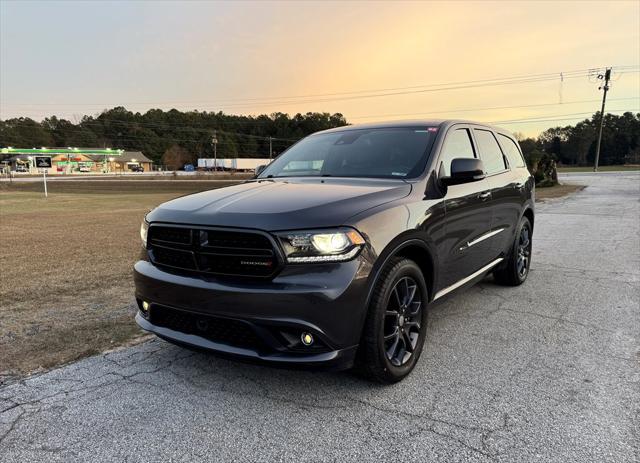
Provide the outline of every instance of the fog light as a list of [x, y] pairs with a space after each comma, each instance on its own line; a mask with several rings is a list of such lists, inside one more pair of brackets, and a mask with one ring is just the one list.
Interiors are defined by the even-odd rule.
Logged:
[[313, 344], [314, 340], [314, 339], [311, 333], [305, 332], [304, 331], [301, 335], [301, 341], [305, 346], [309, 346]]
[[150, 305], [147, 301], [143, 301], [141, 305], [141, 311], [145, 313], [145, 314], [148, 313], [150, 306]]

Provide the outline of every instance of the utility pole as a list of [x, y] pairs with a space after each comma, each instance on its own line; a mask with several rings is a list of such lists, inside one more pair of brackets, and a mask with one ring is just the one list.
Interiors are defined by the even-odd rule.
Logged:
[[594, 168], [594, 172], [598, 172], [598, 167], [602, 135], [604, 118], [605, 116], [605, 106], [607, 93], [609, 89], [609, 83], [611, 75], [611, 68], [607, 68], [604, 75], [597, 76], [601, 79], [604, 79], [604, 85], [598, 88], [603, 90], [603, 95], [601, 111], [601, 115], [598, 138], [597, 141], [595, 161]]
[[270, 135], [269, 140], [269, 157], [270, 163], [272, 160], [272, 141], [273, 139]]
[[214, 129], [211, 142], [212, 142], [214, 150], [214, 172], [217, 172], [218, 168], [217, 163], [217, 145], [218, 141], [217, 139], [216, 132]]

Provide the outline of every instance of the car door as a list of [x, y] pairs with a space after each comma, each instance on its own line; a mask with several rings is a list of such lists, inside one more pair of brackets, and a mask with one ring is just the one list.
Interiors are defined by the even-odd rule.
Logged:
[[473, 132], [476, 143], [487, 174], [487, 179], [491, 193], [491, 199], [490, 206], [492, 210], [492, 235], [488, 240], [492, 247], [493, 253], [492, 258], [496, 257], [506, 250], [512, 241], [520, 207], [514, 208], [517, 202], [513, 200], [517, 196], [515, 174], [509, 165], [494, 132], [487, 128], [474, 128]]
[[495, 200], [493, 229], [505, 229], [495, 238], [496, 253], [506, 253], [512, 246], [517, 226], [523, 209], [523, 205], [527, 199], [526, 185], [529, 175], [524, 159], [518, 145], [514, 139], [507, 135], [495, 132], [496, 137], [508, 164], [508, 172], [491, 177], [492, 181], [493, 200]]
[[[439, 288], [445, 289], [477, 271], [489, 262], [492, 255], [491, 242], [483, 238], [491, 233], [492, 216], [490, 206], [491, 195], [488, 181], [484, 179], [479, 181], [446, 187], [444, 198], [445, 217], [444, 222], [444, 235], [438, 246], [439, 259], [442, 265], [439, 275]], [[447, 132], [438, 161], [438, 177], [449, 176], [451, 161], [456, 158], [477, 158], [477, 151], [474, 145], [470, 127], [465, 125], [454, 125]]]

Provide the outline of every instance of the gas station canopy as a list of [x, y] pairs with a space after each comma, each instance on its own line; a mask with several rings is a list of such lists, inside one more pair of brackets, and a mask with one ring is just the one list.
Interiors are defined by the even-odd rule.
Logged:
[[6, 147], [8, 148], [0, 148], [0, 154], [23, 155], [57, 155], [61, 154], [76, 155], [82, 154], [89, 155], [120, 156], [124, 153], [124, 150], [106, 148], [108, 149], [94, 149], [72, 148], [73, 147], [65, 148], [41, 148], [39, 149], [35, 148], [29, 149]]

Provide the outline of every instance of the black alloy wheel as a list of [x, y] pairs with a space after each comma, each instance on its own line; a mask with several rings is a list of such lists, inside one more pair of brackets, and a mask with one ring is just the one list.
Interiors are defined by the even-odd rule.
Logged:
[[502, 264], [495, 269], [493, 273], [496, 283], [511, 286], [516, 286], [522, 284], [526, 279], [530, 270], [532, 250], [532, 236], [533, 228], [528, 218], [523, 217], [520, 222], [517, 229], [512, 247]]
[[356, 360], [356, 368], [369, 379], [388, 384], [400, 381], [412, 371], [420, 356], [426, 338], [428, 293], [424, 276], [419, 266], [412, 260], [401, 257], [394, 257], [388, 262], [378, 276], [373, 291]]
[[422, 315], [422, 301], [418, 286], [414, 279], [408, 276], [402, 278], [396, 283], [391, 292], [385, 313], [384, 334], [384, 347], [387, 358], [394, 366], [400, 366], [407, 363], [415, 351], [420, 334]]
[[530, 232], [529, 223], [524, 223], [521, 229], [518, 241], [518, 245], [516, 267], [517, 267], [518, 275], [521, 280], [524, 280], [529, 270], [530, 257], [532, 245], [530, 237]]

